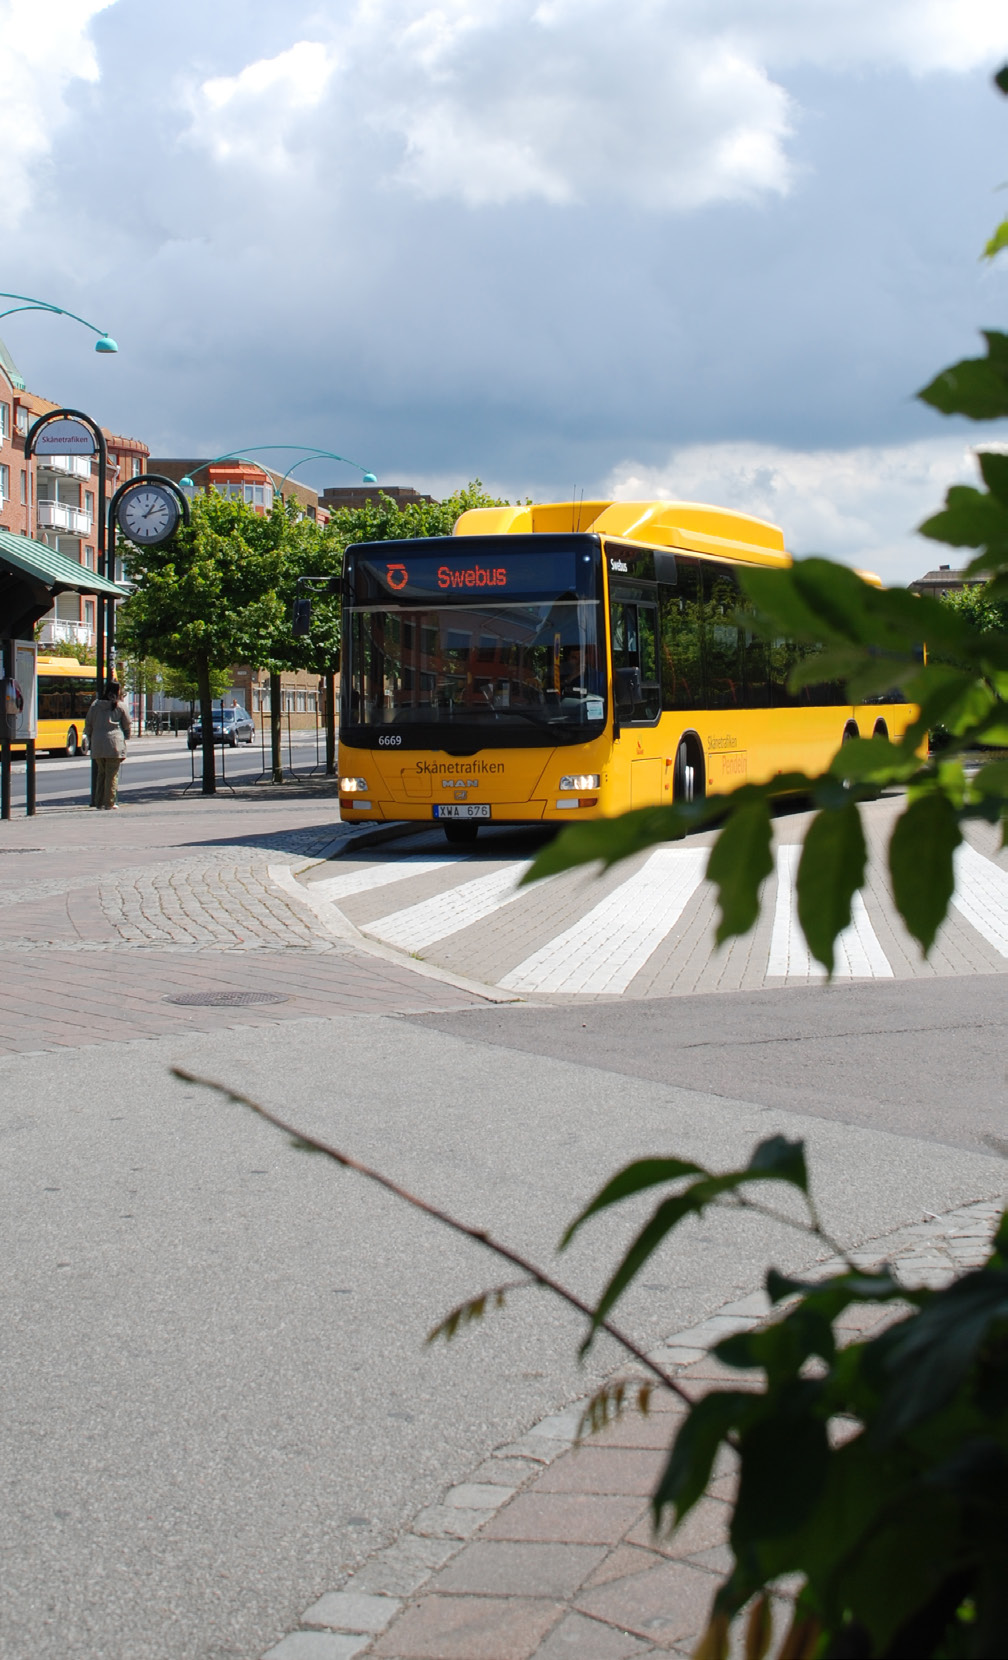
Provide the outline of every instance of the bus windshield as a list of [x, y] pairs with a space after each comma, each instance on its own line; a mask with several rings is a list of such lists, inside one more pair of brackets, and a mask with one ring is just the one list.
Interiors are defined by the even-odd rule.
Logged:
[[[368, 743], [393, 727], [407, 747], [441, 743], [447, 729], [477, 731], [484, 741], [539, 744], [582, 740], [602, 729], [606, 712], [605, 658], [599, 623], [595, 557], [586, 554], [581, 550], [539, 550], [536, 560], [494, 550], [493, 563], [482, 563], [482, 548], [432, 552], [425, 548], [392, 560], [387, 545], [381, 562], [358, 557], [344, 630], [343, 726], [358, 730], [357, 741]], [[580, 573], [577, 557], [591, 567]]]

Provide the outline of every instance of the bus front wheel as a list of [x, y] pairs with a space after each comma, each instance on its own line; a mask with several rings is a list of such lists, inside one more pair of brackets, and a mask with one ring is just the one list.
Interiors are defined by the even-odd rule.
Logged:
[[705, 794], [705, 771], [702, 751], [697, 741], [684, 737], [680, 742], [677, 750], [673, 774], [673, 799], [676, 804], [704, 799]]
[[470, 844], [476, 841], [479, 826], [473, 821], [446, 821], [442, 827], [447, 841], [453, 845], [462, 844]]

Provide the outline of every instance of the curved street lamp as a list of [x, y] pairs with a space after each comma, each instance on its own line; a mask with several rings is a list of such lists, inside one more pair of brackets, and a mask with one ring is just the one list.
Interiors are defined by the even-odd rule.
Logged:
[[[316, 459], [332, 459], [349, 465], [362, 473], [362, 482], [367, 485], [376, 484], [378, 477], [355, 461], [324, 449], [313, 450], [309, 445], [266, 444], [255, 446], [242, 446], [240, 450], [225, 453], [199, 465], [194, 471], [198, 472], [224, 461], [241, 461], [246, 459], [245, 450], [249, 455], [266, 451], [311, 451], [302, 460], [294, 464], [283, 477], [282, 483], [299, 466], [308, 461]], [[183, 488], [194, 488], [193, 475], [185, 475], [179, 482]], [[251, 465], [260, 466], [252, 461]]]
[[53, 303], [0, 290], [0, 299], [10, 299], [23, 302], [0, 312], [0, 318], [22, 311], [40, 311], [68, 317], [90, 330], [98, 336], [94, 348], [96, 352], [105, 354], [118, 352], [117, 343], [109, 334], [81, 317]]

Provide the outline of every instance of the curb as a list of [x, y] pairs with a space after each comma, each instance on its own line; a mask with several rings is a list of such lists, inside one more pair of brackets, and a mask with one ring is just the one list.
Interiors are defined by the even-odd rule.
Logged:
[[[456, 975], [447, 970], [418, 958], [413, 958], [360, 932], [335, 904], [316, 895], [297, 881], [289, 866], [267, 865], [267, 874], [271, 882], [284, 893], [287, 898], [305, 907], [339, 943], [384, 962], [407, 968], [418, 975], [448, 985], [469, 995], [494, 1004], [515, 1004], [524, 1001], [520, 996], [487, 984]], [[334, 856], [324, 853], [315, 863]]]

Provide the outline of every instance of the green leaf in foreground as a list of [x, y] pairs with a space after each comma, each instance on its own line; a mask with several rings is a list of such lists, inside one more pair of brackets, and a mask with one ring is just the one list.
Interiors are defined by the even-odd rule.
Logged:
[[708, 803], [700, 802], [689, 806], [649, 807], [629, 812], [617, 818], [590, 821], [567, 828], [541, 850], [522, 879], [525, 884], [589, 863], [598, 862], [606, 866], [631, 856], [649, 847], [682, 837], [690, 829], [714, 816], [715, 809], [710, 809]]
[[[663, 1200], [631, 1243], [600, 1296], [592, 1315], [589, 1332], [581, 1347], [582, 1356], [589, 1350], [597, 1329], [653, 1252], [685, 1216], [702, 1214], [705, 1208], [751, 1182], [781, 1180], [807, 1194], [808, 1184], [803, 1144], [777, 1134], [759, 1143], [745, 1168], [717, 1174], [701, 1169], [697, 1179], [681, 1191]], [[658, 1169], [661, 1161], [642, 1161], [628, 1168], [594, 1200], [568, 1230], [563, 1244], [586, 1217], [602, 1207], [601, 1202], [617, 1183], [623, 1188], [607, 1201], [612, 1203], [661, 1178]], [[670, 1160], [667, 1165], [675, 1168], [682, 1161]], [[687, 1173], [688, 1165], [680, 1172], [673, 1169], [673, 1174]]]
[[716, 885], [721, 913], [716, 935], [718, 945], [732, 937], [745, 934], [753, 927], [759, 912], [760, 885], [773, 869], [769, 804], [765, 795], [757, 794], [734, 808], [710, 854], [707, 866], [707, 879]]
[[994, 258], [998, 253], [1008, 246], [1008, 220], [1003, 220], [985, 246], [983, 252], [983, 257], [990, 259]]
[[691, 1162], [673, 1158], [653, 1158], [633, 1162], [617, 1173], [571, 1223], [562, 1237], [559, 1248], [564, 1249], [585, 1221], [602, 1210], [650, 1187], [690, 1175], [711, 1175], [704, 1167]]
[[927, 954], [946, 914], [954, 888], [953, 854], [962, 839], [956, 811], [946, 796], [935, 791], [931, 791], [912, 802], [897, 823], [890, 843], [889, 862], [896, 905], [910, 932]]
[[988, 349], [987, 358], [965, 360], [943, 371], [916, 396], [944, 414], [960, 414], [975, 420], [996, 419], [1008, 415], [1008, 336], [995, 331], [983, 331]]
[[835, 938], [851, 923], [853, 898], [863, 885], [867, 852], [858, 806], [852, 801], [843, 808], [820, 812], [813, 821], [806, 835], [797, 876], [797, 905], [800, 924], [813, 955], [833, 974]]

